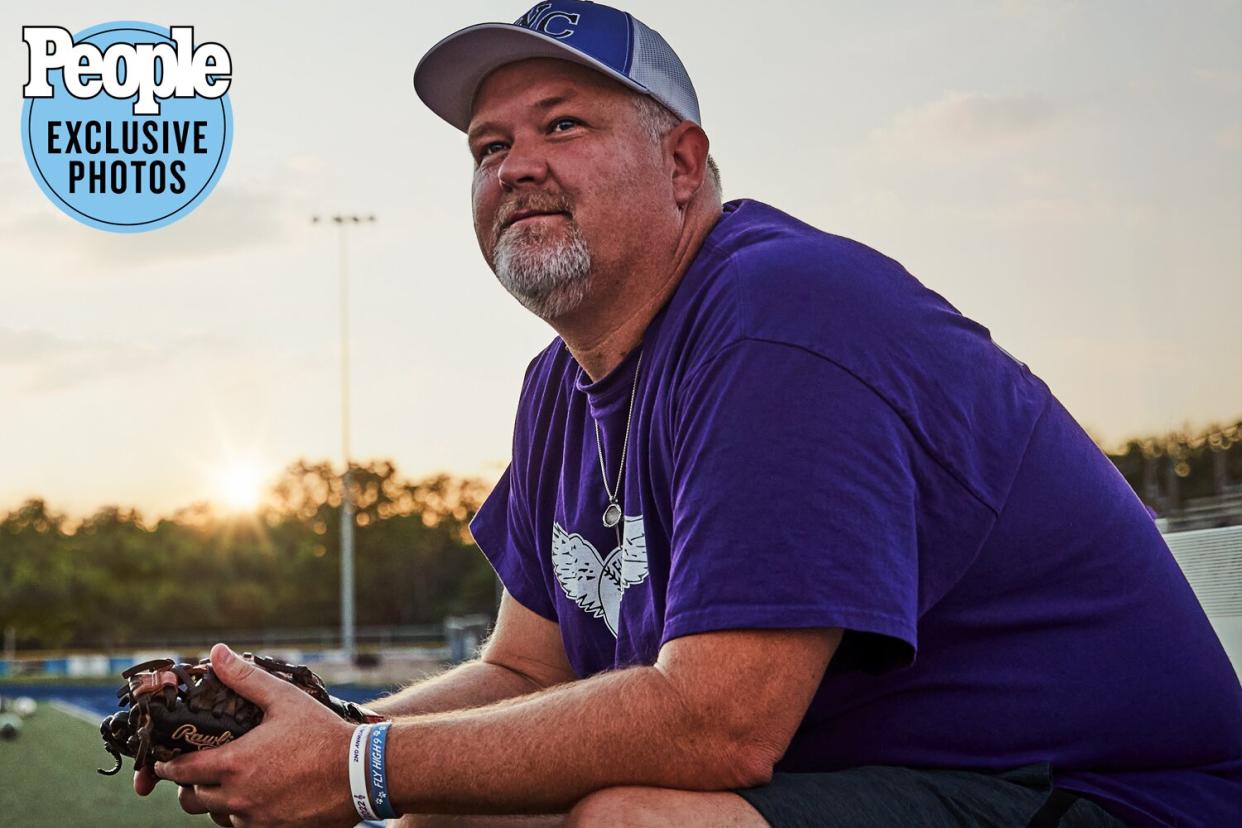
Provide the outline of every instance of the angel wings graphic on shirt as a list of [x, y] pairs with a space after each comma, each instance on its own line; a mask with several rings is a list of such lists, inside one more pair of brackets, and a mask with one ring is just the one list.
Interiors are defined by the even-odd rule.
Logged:
[[648, 569], [643, 520], [640, 516], [625, 516], [621, 546], [614, 548], [603, 557], [590, 542], [577, 533], [569, 533], [557, 523], [553, 522], [552, 561], [557, 579], [566, 596], [594, 618], [603, 618], [610, 632], [616, 637], [622, 596], [625, 590], [646, 580]]

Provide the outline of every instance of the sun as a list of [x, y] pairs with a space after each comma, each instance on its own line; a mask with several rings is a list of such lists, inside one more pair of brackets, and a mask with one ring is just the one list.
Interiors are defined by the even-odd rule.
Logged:
[[236, 462], [220, 469], [214, 474], [216, 499], [230, 509], [238, 511], [253, 511], [261, 502], [263, 494], [263, 475], [256, 464], [244, 462]]

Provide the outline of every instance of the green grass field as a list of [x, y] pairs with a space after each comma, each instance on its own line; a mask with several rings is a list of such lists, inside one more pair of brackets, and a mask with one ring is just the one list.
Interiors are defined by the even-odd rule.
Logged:
[[96, 774], [96, 767], [111, 767], [111, 758], [103, 749], [98, 727], [41, 703], [36, 714], [24, 720], [22, 734], [12, 741], [0, 741], [0, 824], [17, 828], [28, 826], [156, 826], [185, 825], [214, 826], [206, 816], [192, 817], [183, 813], [177, 804], [176, 785], [161, 783], [150, 797], [140, 798], [132, 792], [132, 760], [126, 759], [126, 767], [116, 776], [108, 777]]

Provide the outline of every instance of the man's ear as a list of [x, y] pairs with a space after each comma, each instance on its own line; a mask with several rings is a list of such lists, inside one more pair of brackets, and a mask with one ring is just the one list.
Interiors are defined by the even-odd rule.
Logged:
[[665, 144], [671, 150], [673, 192], [678, 208], [684, 208], [703, 184], [708, 171], [707, 162], [709, 147], [709, 140], [705, 132], [694, 122], [686, 120], [671, 130], [665, 138]]

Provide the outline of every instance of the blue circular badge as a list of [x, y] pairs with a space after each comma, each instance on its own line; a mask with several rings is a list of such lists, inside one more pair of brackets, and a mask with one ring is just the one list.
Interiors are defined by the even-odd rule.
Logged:
[[187, 215], [210, 194], [227, 165], [232, 139], [232, 115], [227, 93], [231, 67], [223, 47], [216, 43], [196, 55], [192, 27], [163, 28], [146, 22], [120, 21], [93, 26], [71, 37], [54, 27], [26, 27], [22, 32], [29, 45], [30, 76], [22, 112], [23, 147], [30, 170], [48, 198], [65, 213], [88, 226], [115, 232], [139, 232], [163, 227]]

